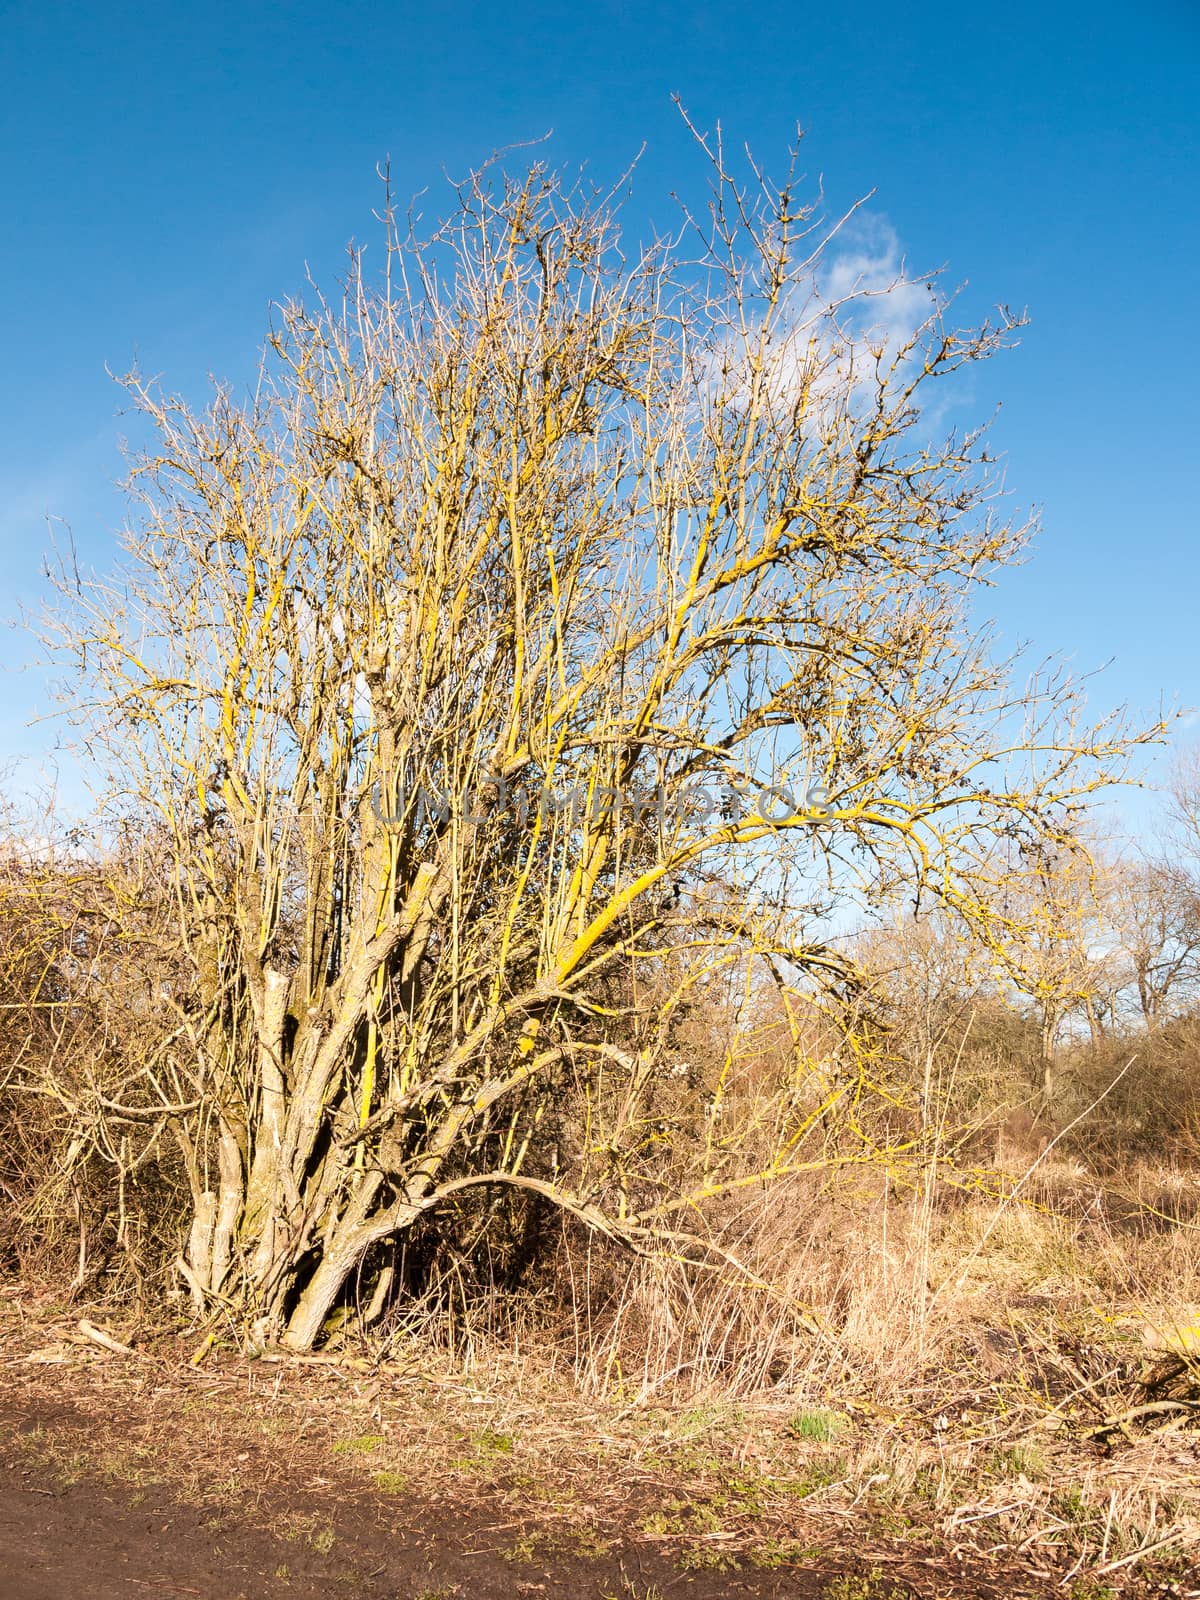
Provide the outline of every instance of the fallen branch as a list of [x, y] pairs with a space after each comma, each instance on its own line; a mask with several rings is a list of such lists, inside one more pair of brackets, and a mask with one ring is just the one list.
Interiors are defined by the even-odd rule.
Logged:
[[1121, 1568], [1132, 1564], [1143, 1557], [1154, 1553], [1174, 1543], [1184, 1544], [1186, 1540], [1186, 1530], [1182, 1528], [1174, 1528], [1164, 1535], [1113, 1561], [1093, 1570], [1092, 1576], [1097, 1577], [1111, 1573]]
[[125, 1355], [133, 1355], [137, 1353], [130, 1345], [123, 1343], [97, 1327], [86, 1319], [80, 1319], [77, 1325], [80, 1333], [88, 1340], [111, 1353]]
[[1150, 1415], [1181, 1411], [1186, 1412], [1200, 1410], [1200, 1402], [1181, 1400], [1166, 1400], [1141, 1405], [1125, 1411], [1086, 1431], [1083, 1437], [1092, 1438], [1099, 1438], [1123, 1428], [1129, 1423]]

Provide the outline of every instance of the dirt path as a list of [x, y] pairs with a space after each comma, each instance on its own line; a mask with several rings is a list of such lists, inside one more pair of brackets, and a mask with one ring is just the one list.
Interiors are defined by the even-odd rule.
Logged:
[[36, 1458], [26, 1446], [52, 1427], [57, 1437], [76, 1420], [68, 1410], [0, 1416], [0, 1600], [128, 1600], [132, 1597], [200, 1596], [205, 1600], [323, 1600], [343, 1594], [361, 1600], [508, 1600], [515, 1596], [569, 1596], [576, 1600], [642, 1600], [662, 1594], [712, 1600], [717, 1596], [787, 1596], [815, 1600], [826, 1592], [830, 1572], [795, 1570], [773, 1574], [682, 1574], [653, 1556], [627, 1549], [593, 1561], [558, 1559], [515, 1563], [494, 1547], [505, 1531], [453, 1507], [424, 1509], [419, 1522], [408, 1526], [365, 1496], [322, 1502], [322, 1538], [281, 1538], [270, 1530], [282, 1514], [302, 1520], [312, 1507], [302, 1490], [285, 1507], [275, 1495], [237, 1515], [188, 1504], [153, 1486], [148, 1494], [100, 1481], [86, 1470], [73, 1482], [63, 1482], [62, 1467]]
[[[672, 1456], [667, 1435], [614, 1434], [604, 1416], [580, 1419], [575, 1399], [559, 1414], [552, 1394], [499, 1401], [461, 1386], [347, 1362], [344, 1366], [215, 1358], [201, 1371], [165, 1352], [116, 1356], [30, 1323], [0, 1342], [0, 1600], [136, 1600], [188, 1596], [206, 1600], [703, 1600], [1036, 1600], [1062, 1592], [1052, 1571], [996, 1561], [985, 1551], [938, 1539], [934, 1529], [905, 1522], [891, 1529], [804, 1481], [802, 1495], [762, 1499], [778, 1481], [745, 1457], [756, 1436], [744, 1431], [724, 1446], [712, 1435]], [[804, 1471], [798, 1445], [783, 1441], [786, 1471]]]
[[171, 1503], [131, 1506], [94, 1485], [80, 1483], [62, 1491], [39, 1485], [38, 1476], [7, 1463], [0, 1475], [0, 1551], [4, 1552], [0, 1591], [5, 1600], [126, 1600], [135, 1594], [208, 1597], [218, 1600], [255, 1596], [329, 1594], [329, 1586], [306, 1575], [285, 1583], [271, 1575], [287, 1557], [251, 1531], [208, 1530], [199, 1511]]

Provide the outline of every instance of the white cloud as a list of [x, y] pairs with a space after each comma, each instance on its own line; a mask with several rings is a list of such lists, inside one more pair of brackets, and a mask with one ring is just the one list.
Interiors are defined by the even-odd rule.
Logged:
[[840, 305], [843, 324], [858, 341], [882, 348], [893, 357], [917, 332], [937, 304], [928, 281], [907, 277], [897, 234], [884, 216], [860, 212], [842, 230], [814, 282], [814, 296], [826, 309], [827, 314], [837, 318]]
[[[822, 433], [846, 412], [875, 401], [879, 375], [888, 373], [939, 306], [929, 280], [908, 277], [897, 234], [885, 216], [859, 211], [832, 238], [808, 274], [797, 279], [773, 317], [766, 352], [766, 381], [773, 405], [790, 408], [803, 396], [807, 415]], [[761, 320], [743, 332], [727, 329], [719, 338], [706, 363], [710, 371], [709, 396], [719, 406], [745, 406], [749, 392], [751, 363], [764, 328]]]

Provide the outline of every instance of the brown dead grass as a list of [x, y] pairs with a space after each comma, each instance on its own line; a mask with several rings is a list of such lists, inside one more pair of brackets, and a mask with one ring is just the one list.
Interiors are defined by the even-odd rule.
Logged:
[[[771, 1573], [847, 1548], [921, 1592], [956, 1562], [998, 1577], [1005, 1593], [1053, 1591], [1086, 1600], [1122, 1593], [1200, 1594], [1193, 1567], [1200, 1538], [1200, 1378], [1195, 1352], [1153, 1346], [1144, 1329], [1178, 1326], [1199, 1296], [1200, 1236], [1189, 1219], [1160, 1225], [1123, 1194], [1120, 1205], [1062, 1164], [1046, 1166], [1016, 1199], [995, 1192], [929, 1198], [864, 1187], [852, 1226], [829, 1209], [792, 1226], [789, 1277], [750, 1293], [717, 1273], [664, 1278], [663, 1263], [594, 1261], [593, 1284], [608, 1271], [611, 1291], [554, 1328], [540, 1301], [496, 1337], [482, 1318], [439, 1347], [432, 1327], [394, 1322], [384, 1343], [319, 1358], [246, 1357], [232, 1348], [108, 1318], [105, 1329], [134, 1353], [115, 1354], [79, 1331], [80, 1306], [12, 1287], [1, 1296], [2, 1382], [11, 1404], [31, 1405], [52, 1386], [88, 1425], [44, 1444], [67, 1470], [101, 1472], [134, 1487], [151, 1475], [198, 1504], [271, 1506], [296, 1482], [407, 1507], [457, 1506], [491, 1553], [516, 1564], [600, 1555], [636, 1544], [683, 1572]], [[782, 1253], [785, 1212], [759, 1210], [757, 1239], [743, 1217], [743, 1243]], [[297, 1539], [324, 1538], [309, 1512], [297, 1512]]]
[[[60, 1473], [99, 1474], [132, 1490], [156, 1480], [218, 1516], [251, 1504], [300, 1541], [324, 1540], [323, 1495], [365, 1496], [407, 1516], [449, 1506], [493, 1557], [516, 1564], [603, 1557], [632, 1543], [677, 1573], [783, 1573], [832, 1549], [901, 1574], [917, 1594], [957, 1563], [1003, 1575], [1001, 1593], [1053, 1591], [1080, 1600], [1121, 1593], [1200, 1594], [1193, 1572], [1200, 1533], [1200, 1182], [1191, 1170], [1141, 1163], [1114, 1179], [1053, 1147], [1008, 1171], [955, 1165], [934, 1150], [927, 1167], [820, 1173], [740, 1196], [706, 1219], [711, 1250], [688, 1261], [625, 1254], [570, 1231], [526, 1291], [431, 1292], [397, 1307], [365, 1337], [348, 1334], [322, 1358], [248, 1352], [239, 1326], [191, 1328], [181, 1302], [137, 1300], [118, 1273], [101, 1301], [16, 1281], [0, 1294], [0, 1390], [28, 1417], [57, 1391], [70, 1417], [28, 1444]], [[129, 1352], [106, 1348], [79, 1326], [84, 1316]]]

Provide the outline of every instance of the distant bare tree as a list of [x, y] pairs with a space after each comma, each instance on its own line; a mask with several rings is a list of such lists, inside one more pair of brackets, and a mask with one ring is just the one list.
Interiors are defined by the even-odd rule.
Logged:
[[1200, 975], [1200, 884], [1184, 866], [1167, 861], [1139, 860], [1115, 870], [1111, 887], [1112, 917], [1131, 970], [1133, 986], [1142, 1017], [1148, 1027], [1158, 1026], [1172, 1010], [1194, 998]]
[[1193, 745], [1177, 756], [1167, 788], [1167, 811], [1169, 834], [1174, 853], [1182, 856], [1192, 872], [1200, 868], [1200, 745]]
[[1042, 842], [1013, 856], [1004, 854], [994, 872], [993, 905], [996, 915], [980, 924], [997, 979], [1031, 1004], [1038, 1021], [1040, 1041], [1034, 1086], [1040, 1109], [1049, 1107], [1054, 1095], [1057, 1048], [1066, 1026], [1074, 1016], [1085, 1018], [1094, 1043], [1100, 1038], [1128, 974], [1111, 919], [1108, 892], [1109, 867], [1088, 850], [1085, 838], [1054, 843]]

